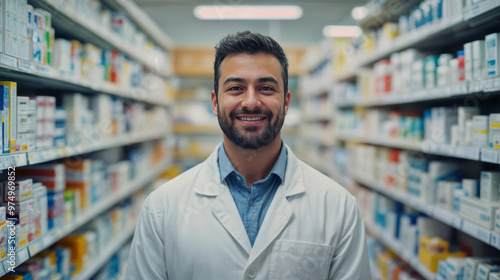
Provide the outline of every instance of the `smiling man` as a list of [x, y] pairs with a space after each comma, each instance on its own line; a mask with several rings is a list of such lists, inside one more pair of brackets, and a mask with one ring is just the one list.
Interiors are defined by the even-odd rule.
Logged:
[[224, 140], [206, 161], [187, 171], [157, 189], [147, 198], [141, 211], [133, 241], [125, 279], [172, 279], [176, 280], [201, 279], [205, 280], [238, 279], [336, 279], [371, 279], [363, 223], [355, 198], [335, 182], [299, 160], [283, 142], [280, 133], [290, 102], [288, 87], [288, 62], [280, 45], [270, 37], [247, 31], [224, 37], [216, 47], [214, 87], [211, 95], [213, 110], [224, 133]]

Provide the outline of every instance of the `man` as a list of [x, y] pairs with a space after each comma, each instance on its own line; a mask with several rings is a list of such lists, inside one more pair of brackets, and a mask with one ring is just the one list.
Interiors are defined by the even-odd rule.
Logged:
[[282, 48], [272, 38], [247, 31], [224, 37], [216, 48], [214, 90], [211, 94], [213, 110], [224, 133], [224, 141], [206, 161], [185, 172], [153, 192], [146, 200], [140, 215], [130, 254], [126, 279], [158, 279], [185, 280], [192, 279], [215, 280], [230, 279], [305, 279], [309, 280], [332, 279], [371, 279], [363, 223], [355, 198], [341, 186], [299, 160], [281, 140], [280, 131], [290, 103], [290, 93], [287, 88], [288, 64]]

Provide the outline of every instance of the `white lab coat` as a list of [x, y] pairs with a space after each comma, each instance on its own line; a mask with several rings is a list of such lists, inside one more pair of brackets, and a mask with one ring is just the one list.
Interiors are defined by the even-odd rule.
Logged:
[[154, 280], [158, 279], [185, 280], [195, 279], [210, 280], [258, 279], [311, 280], [331, 279], [340, 280], [371, 279], [363, 221], [355, 198], [337, 183], [299, 160], [288, 147], [288, 159], [285, 178], [279, 187], [265, 217], [252, 248], [232, 196], [225, 181], [221, 184], [217, 160], [218, 147], [207, 160], [166, 183], [150, 194], [141, 211], [131, 248], [126, 276], [127, 280]]

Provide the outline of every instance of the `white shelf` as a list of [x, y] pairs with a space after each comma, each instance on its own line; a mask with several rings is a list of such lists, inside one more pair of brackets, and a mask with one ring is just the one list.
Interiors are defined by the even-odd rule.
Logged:
[[495, 149], [471, 147], [453, 146], [445, 144], [436, 144], [429, 141], [412, 141], [395, 139], [373, 138], [361, 137], [354, 135], [343, 134], [338, 136], [338, 139], [346, 141], [358, 142], [381, 146], [406, 150], [423, 152], [423, 153], [435, 155], [479, 161], [497, 164], [500, 164], [500, 149]]
[[[377, 97], [372, 99], [335, 103], [337, 108], [365, 107], [382, 106], [403, 104], [419, 102], [432, 101], [451, 98], [454, 97], [465, 96], [478, 93], [483, 91], [483, 84], [487, 84], [490, 85], [490, 91], [496, 91], [500, 90], [500, 79], [496, 79], [492, 80], [488, 80], [480, 83], [474, 83], [475, 87], [471, 88], [468, 82], [458, 84], [451, 86], [441, 87], [430, 89], [424, 89], [417, 91], [408, 93], [400, 94], [395, 93]], [[499, 86], [495, 86], [497, 82]]]
[[[165, 137], [169, 133], [166, 131], [151, 131], [149, 132], [135, 133], [116, 136], [115, 138], [97, 142], [91, 142], [91, 145], [85, 144], [81, 144], [74, 146], [70, 146], [51, 148], [29, 152], [27, 154], [28, 160], [30, 165], [38, 164], [40, 163], [87, 153], [93, 152], [110, 148], [124, 146], [136, 143], [153, 140]], [[1, 160], [4, 157], [0, 157]]]
[[[136, 179], [126, 186], [124, 186], [117, 192], [99, 201], [95, 204], [90, 206], [89, 209], [78, 216], [70, 223], [66, 224], [63, 228], [56, 228], [49, 231], [42, 237], [32, 242], [18, 252], [19, 262], [16, 266], [29, 259], [24, 257], [24, 250], [29, 253], [30, 258], [35, 255], [39, 252], [49, 247], [56, 242], [80, 227], [89, 222], [114, 205], [128, 197], [138, 190], [144, 188], [147, 184], [153, 180], [159, 175], [171, 164], [171, 160], [166, 160], [151, 172]], [[5, 269], [9, 267], [6, 259], [1, 261]], [[0, 276], [3, 276], [1, 269], [0, 271]]]
[[[109, 82], [105, 82], [101, 84], [93, 83], [89, 81], [73, 79], [67, 77], [63, 77], [57, 74], [52, 67], [39, 65], [34, 64], [26, 61], [0, 54], [0, 77], [15, 80], [19, 83], [24, 83], [30, 87], [44, 86], [53, 89], [86, 93], [102, 93], [145, 102], [155, 105], [164, 106], [169, 106], [171, 105], [166, 96], [162, 97], [154, 96], [150, 96], [140, 92], [145, 90], [134, 88], [122, 88]], [[4, 59], [8, 57], [8, 60]]]
[[385, 232], [382, 228], [365, 223], [366, 229], [371, 233], [387, 247], [393, 251], [403, 260], [410, 265], [426, 279], [429, 280], [434, 280], [436, 275], [428, 270], [428, 269], [421, 264], [417, 256], [408, 251], [406, 246], [394, 238], [390, 236], [390, 234]]
[[35, 6], [46, 10], [53, 15], [52, 22], [55, 29], [59, 32], [70, 34], [80, 40], [94, 44], [99, 47], [104, 48], [110, 47], [114, 48], [138, 62], [146, 66], [149, 70], [158, 75], [164, 77], [168, 76], [169, 73], [158, 71], [158, 66], [150, 63], [143, 55], [146, 51], [146, 50], [133, 45], [123, 40], [120, 36], [108, 29], [103, 28], [97, 23], [86, 19], [84, 14], [69, 9], [67, 5], [61, 5], [57, 0], [39, 0], [32, 3]]
[[81, 269], [80, 273], [71, 278], [77, 280], [83, 279], [81, 280], [89, 279], [105, 265], [109, 260], [118, 250], [124, 246], [126, 242], [130, 240], [134, 233], [135, 227], [135, 222], [133, 227], [131, 226], [123, 231], [118, 237], [113, 237], [111, 243], [104, 248], [104, 251], [100, 252], [98, 257], [92, 260]]
[[357, 181], [364, 185], [381, 193], [393, 199], [411, 207], [429, 216], [461, 231], [475, 238], [500, 250], [500, 234], [475, 224], [474, 223], [463, 218], [457, 214], [449, 211], [421, 201], [417, 198], [397, 189], [388, 187], [383, 184], [381, 184], [370, 178], [364, 178], [361, 176], [352, 176], [353, 180]]

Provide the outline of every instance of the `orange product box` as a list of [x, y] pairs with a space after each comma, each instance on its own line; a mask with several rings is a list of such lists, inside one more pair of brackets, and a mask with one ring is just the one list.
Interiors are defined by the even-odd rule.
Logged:
[[84, 264], [83, 259], [86, 253], [86, 243], [84, 235], [70, 235], [60, 240], [57, 244], [60, 246], [65, 247], [70, 249], [71, 261], [75, 266], [75, 270], [72, 273], [72, 275], [76, 275], [80, 271]]

